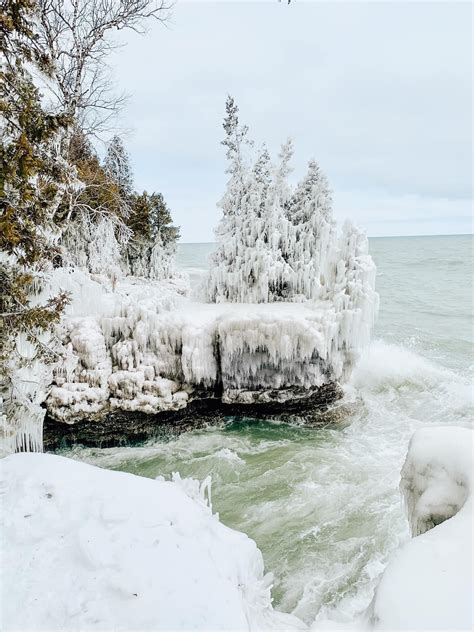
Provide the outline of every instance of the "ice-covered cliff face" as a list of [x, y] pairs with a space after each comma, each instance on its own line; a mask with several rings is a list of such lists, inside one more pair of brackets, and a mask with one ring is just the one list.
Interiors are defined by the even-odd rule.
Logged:
[[[71, 273], [61, 280], [76, 288], [76, 297], [60, 329], [66, 357], [57, 367], [47, 403], [50, 414], [58, 420], [69, 422], [86, 418], [97, 418], [116, 410], [150, 413], [183, 409], [194, 396], [221, 396], [223, 403], [262, 403], [281, 402], [293, 398], [295, 388], [309, 393], [326, 383], [345, 380], [358, 356], [360, 348], [368, 342], [376, 300], [357, 275], [364, 269], [362, 258], [341, 260], [335, 282], [336, 292], [331, 300], [309, 301], [302, 303], [256, 304], [210, 304], [194, 302], [184, 296], [181, 288], [172, 283], [119, 282], [113, 293], [83, 273]], [[369, 264], [365, 271], [369, 278], [375, 271]]]

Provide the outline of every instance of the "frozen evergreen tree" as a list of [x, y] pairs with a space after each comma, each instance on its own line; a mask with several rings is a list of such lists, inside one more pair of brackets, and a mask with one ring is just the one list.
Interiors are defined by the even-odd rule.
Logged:
[[272, 168], [268, 151], [263, 146], [251, 168], [245, 152], [250, 145], [247, 140], [247, 128], [239, 125], [237, 106], [230, 96], [227, 101], [224, 128], [226, 135], [223, 143], [227, 150], [229, 181], [220, 205], [223, 215], [216, 231], [217, 247], [212, 257], [207, 286], [207, 297], [212, 302], [252, 302], [299, 301], [325, 299], [335, 297], [340, 277], [343, 283], [353, 269], [358, 284], [364, 272], [356, 251], [364, 252], [363, 239], [355, 228], [350, 234], [349, 247], [340, 248], [332, 215], [332, 199], [328, 181], [315, 160], [309, 161], [307, 173], [293, 191], [288, 182], [293, 152], [292, 141], [288, 140], [282, 145], [277, 166]]
[[287, 221], [284, 215], [282, 206], [291, 194], [286, 181], [290, 169], [289, 164], [292, 154], [291, 140], [284, 144], [280, 154], [280, 164], [276, 170], [272, 168], [268, 151], [263, 147], [251, 169], [245, 150], [253, 145], [247, 140], [247, 126], [239, 126], [238, 109], [230, 96], [226, 103], [226, 116], [224, 120], [225, 139], [222, 143], [227, 149], [228, 166], [227, 171], [230, 175], [226, 191], [219, 205], [222, 209], [223, 215], [216, 232], [217, 248], [213, 254], [207, 288], [209, 301], [250, 302], [254, 303], [278, 301], [286, 298], [291, 271], [282, 256], [281, 241]]
[[225, 137], [221, 143], [226, 149], [228, 164], [226, 171], [230, 176], [225, 193], [218, 205], [222, 210], [222, 218], [216, 230], [217, 248], [212, 257], [211, 273], [208, 284], [208, 295], [211, 302], [234, 301], [239, 293], [240, 281], [244, 273], [242, 265], [241, 253], [242, 247], [246, 242], [241, 228], [247, 222], [243, 219], [249, 202], [250, 184], [251, 178], [245, 155], [245, 148], [251, 144], [247, 137], [248, 127], [239, 125], [238, 108], [233, 98], [229, 96], [226, 102], [226, 114], [223, 125]]
[[154, 241], [160, 240], [164, 246], [170, 245], [175, 243], [179, 237], [179, 229], [172, 224], [173, 221], [169, 207], [165, 201], [162, 193], [153, 193], [150, 197], [150, 209], [149, 218], [151, 238]]
[[132, 169], [130, 163], [130, 158], [122, 140], [118, 135], [115, 135], [108, 144], [107, 151], [104, 162], [104, 169], [107, 175], [116, 183], [119, 188], [120, 192], [124, 198], [131, 197], [133, 190], [133, 180]]
[[173, 225], [171, 213], [161, 193], [149, 194], [145, 192], [133, 196], [131, 213], [127, 223], [133, 234], [128, 244], [126, 254], [128, 271], [135, 276], [141, 276], [158, 279], [172, 276], [174, 269], [174, 260], [177, 239], [179, 238], [179, 228]]
[[284, 208], [291, 195], [291, 191], [287, 179], [292, 170], [290, 164], [293, 154], [293, 145], [291, 139], [287, 139], [280, 149], [278, 166], [274, 169], [272, 181], [268, 189], [262, 224], [262, 232], [264, 241], [270, 254], [270, 269], [268, 295], [268, 301], [278, 301], [288, 299], [291, 286], [291, 270], [284, 256], [288, 233], [287, 220], [284, 213]]
[[293, 155], [293, 147], [291, 138], [287, 140], [280, 149], [279, 158], [279, 165], [274, 171], [272, 183], [267, 194], [267, 198], [265, 208], [263, 228], [264, 230], [264, 238], [272, 250], [276, 250], [280, 249], [282, 236], [284, 239], [285, 225], [284, 208], [292, 194], [287, 181], [288, 176], [291, 171], [290, 161]]
[[277, 170], [279, 179], [276, 188], [272, 179], [272, 168], [268, 151], [263, 146], [252, 167], [246, 152], [253, 146], [247, 137], [248, 127], [239, 125], [237, 105], [230, 96], [226, 103], [226, 115], [223, 125], [226, 135], [222, 143], [227, 149], [228, 166], [227, 171], [230, 175], [225, 193], [219, 205], [224, 213], [216, 231], [217, 248], [213, 256], [207, 287], [209, 300], [219, 302], [249, 302], [256, 303], [280, 300], [284, 292], [286, 266], [279, 248], [279, 226], [282, 213], [279, 207], [287, 165], [291, 152], [291, 143], [287, 147], [288, 153], [285, 157], [285, 165]]
[[44, 412], [40, 405], [49, 371], [48, 366], [57, 356], [49, 333], [59, 319], [68, 298], [64, 291], [52, 297], [45, 282], [45, 275], [58, 253], [56, 242], [57, 233], [53, 218], [63, 195], [65, 178], [69, 165], [57, 155], [58, 140], [67, 123], [66, 117], [46, 111], [31, 72], [48, 76], [51, 71], [51, 60], [38, 42], [34, 12], [36, 4], [31, 0], [1, 0], [0, 53], [2, 61], [0, 80], [1, 107], [0, 188], [0, 439], [7, 451], [41, 449]]
[[306, 222], [316, 215], [321, 215], [324, 219], [329, 220], [332, 215], [332, 198], [328, 181], [325, 175], [321, 170], [318, 163], [314, 160], [310, 160], [308, 164], [308, 170], [306, 176], [298, 184], [293, 195], [286, 205], [287, 216], [294, 225], [302, 224]]
[[326, 177], [315, 160], [311, 160], [308, 164], [308, 170], [305, 176], [298, 184], [293, 194], [285, 206], [288, 223], [288, 235], [284, 249], [285, 257], [293, 271], [293, 284], [292, 293], [310, 298], [319, 298], [327, 273], [323, 267], [328, 264], [328, 251], [334, 238], [334, 223], [332, 217], [332, 200], [328, 182]]
[[258, 214], [260, 218], [263, 215], [267, 201], [268, 193], [272, 179], [272, 168], [270, 155], [265, 145], [263, 145], [252, 170], [252, 174], [255, 182], [259, 198], [259, 205]]

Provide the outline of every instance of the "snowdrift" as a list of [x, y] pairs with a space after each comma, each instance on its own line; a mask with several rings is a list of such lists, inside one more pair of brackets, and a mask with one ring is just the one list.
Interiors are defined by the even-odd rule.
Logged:
[[395, 553], [384, 573], [374, 598], [371, 616], [375, 629], [384, 630], [471, 630], [473, 625], [472, 599], [473, 595], [473, 511], [472, 496], [474, 471], [473, 444], [473, 433], [471, 429], [459, 427], [436, 427], [419, 429], [412, 438], [402, 473], [400, 486], [406, 506], [412, 533], [415, 537]]
[[2, 477], [2, 630], [217, 630], [300, 629], [305, 627], [297, 618], [273, 611], [271, 604], [271, 577], [264, 575], [262, 556], [254, 542], [245, 535], [222, 525], [209, 506], [209, 480], [200, 486], [197, 481], [176, 476], [174, 481], [152, 480], [124, 473], [109, 471], [53, 455], [24, 453], [7, 457], [0, 462]]

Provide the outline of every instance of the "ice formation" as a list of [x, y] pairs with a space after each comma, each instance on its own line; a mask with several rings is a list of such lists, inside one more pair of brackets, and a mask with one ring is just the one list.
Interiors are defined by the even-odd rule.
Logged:
[[272, 167], [268, 153], [264, 148], [251, 168], [246, 165], [244, 150], [246, 129], [239, 127], [234, 106], [228, 103], [227, 135], [230, 181], [221, 204], [224, 214], [217, 232], [219, 242], [211, 263], [203, 304], [184, 299], [166, 309], [160, 298], [162, 291], [159, 285], [143, 286], [146, 298], [135, 295], [125, 299], [127, 279], [119, 282], [111, 309], [65, 320], [62, 337], [71, 361], [57, 372], [47, 405], [54, 419], [73, 423], [75, 419], [99, 417], [116, 410], [154, 413], [185, 408], [193, 398], [218, 396], [226, 404], [273, 404], [309, 399], [320, 386], [346, 380], [362, 348], [368, 344], [378, 305], [375, 289], [375, 266], [369, 254], [367, 237], [347, 221], [339, 235], [332, 217], [331, 196], [326, 178], [315, 161], [309, 163], [308, 173], [293, 191], [287, 182], [292, 149], [290, 140], [282, 146], [278, 167]]
[[[116, 410], [150, 413], [184, 409], [192, 399], [203, 396], [218, 396], [226, 403], [268, 403], [306, 397], [323, 384], [346, 379], [362, 348], [368, 343], [378, 298], [373, 289], [375, 268], [367, 253], [366, 238], [346, 224], [338, 242], [331, 242], [331, 257], [325, 260], [324, 284], [319, 287], [320, 299], [262, 303], [200, 303], [187, 298], [184, 279], [157, 281], [128, 277], [111, 279], [105, 275], [94, 275], [79, 269], [57, 268], [51, 276], [50, 284], [53, 294], [62, 288], [71, 293], [71, 300], [58, 332], [61, 358], [56, 364], [52, 380], [50, 369], [44, 369], [34, 394], [27, 395], [33, 405], [27, 414], [19, 410], [18, 423], [8, 419], [10, 443], [6, 451], [26, 448], [41, 449], [43, 409], [39, 405], [46, 399], [48, 410], [55, 419], [69, 423], [82, 419], [98, 419]], [[37, 372], [32, 362], [31, 375]]]
[[159, 237], [153, 242], [140, 240], [131, 235], [131, 231], [124, 225], [108, 216], [104, 216], [97, 222], [93, 221], [89, 215], [83, 214], [69, 226], [68, 230], [63, 234], [61, 242], [62, 260], [64, 266], [87, 270], [93, 274], [104, 275], [116, 279], [125, 275], [147, 278], [154, 280], [169, 279], [178, 274], [175, 268], [175, 253], [176, 247], [173, 241], [165, 246]]
[[[90, 285], [90, 297], [99, 292], [94, 313], [92, 305], [82, 303], [82, 310], [74, 312], [74, 303], [61, 328], [66, 360], [58, 366], [47, 402], [50, 413], [56, 419], [72, 423], [77, 419], [98, 418], [114, 410], [137, 411], [152, 413], [183, 408], [195, 397], [219, 395], [225, 403], [265, 403], [293, 398], [295, 387], [308, 392], [324, 384], [345, 379], [358, 355], [360, 347], [367, 342], [371, 324], [370, 317], [357, 304], [357, 295], [351, 296], [345, 292], [347, 278], [340, 286], [335, 300], [271, 304], [213, 304], [197, 303], [177, 293], [176, 285], [118, 282], [114, 292], [106, 292], [102, 286], [83, 275], [81, 279]], [[76, 277], [71, 273], [68, 283]]]
[[268, 152], [263, 148], [252, 166], [245, 155], [247, 128], [239, 126], [236, 106], [229, 98], [225, 126], [230, 179], [222, 201], [223, 217], [217, 231], [218, 245], [210, 266], [205, 295], [206, 304], [184, 299], [178, 280], [165, 282], [159, 280], [172, 274], [172, 253], [156, 246], [143, 257], [139, 252], [127, 272], [144, 276], [144, 264], [149, 278], [122, 277], [118, 262], [120, 252], [115, 237], [116, 228], [105, 218], [91, 237], [90, 227], [84, 226], [76, 245], [69, 244], [75, 265], [88, 266], [89, 274], [79, 270], [56, 269], [51, 284], [73, 292], [72, 303], [60, 327], [63, 360], [57, 363], [47, 405], [52, 417], [67, 424], [82, 419], [96, 419], [116, 410], [152, 413], [184, 409], [194, 397], [220, 397], [225, 404], [272, 404], [298, 400], [310, 402], [319, 387], [347, 379], [361, 349], [368, 344], [378, 305], [375, 283], [375, 266], [369, 254], [367, 237], [347, 221], [339, 235], [332, 215], [331, 196], [327, 181], [316, 162], [310, 161], [307, 174], [293, 190], [287, 182], [292, 154], [291, 140], [283, 145], [276, 168], [271, 165]]
[[[45, 401], [52, 378], [52, 369], [50, 364], [45, 361], [45, 353], [42, 358], [41, 350], [46, 348], [48, 357], [54, 356], [58, 343], [48, 330], [40, 333], [29, 330], [11, 334], [8, 342], [9, 352], [6, 364], [7, 374], [0, 384], [0, 456], [17, 451], [41, 451], [43, 446], [43, 422], [46, 411], [40, 406]], [[45, 304], [44, 297], [46, 282], [43, 273], [37, 272], [33, 278], [30, 297], [30, 307]], [[16, 261], [15, 256], [0, 252], [0, 262], [8, 261], [11, 265]]]
[[469, 428], [441, 426], [421, 428], [412, 438], [403, 468], [400, 487], [403, 495], [413, 536], [413, 539], [395, 553], [389, 563], [378, 586], [372, 607], [372, 620], [376, 629], [389, 630], [472, 630], [473, 623], [472, 602], [473, 579], [472, 570], [473, 548], [473, 509], [472, 498], [474, 471], [473, 431]]
[[120, 472], [109, 471], [61, 457], [44, 454], [15, 454], [0, 461], [2, 484], [2, 553], [1, 584], [5, 588], [15, 586], [2, 601], [2, 629], [11, 630], [217, 630], [305, 629], [304, 624], [295, 617], [274, 611], [271, 604], [271, 576], [265, 575], [262, 556], [254, 541], [222, 524], [208, 505], [209, 481], [202, 483], [174, 475], [174, 481], [152, 480]]

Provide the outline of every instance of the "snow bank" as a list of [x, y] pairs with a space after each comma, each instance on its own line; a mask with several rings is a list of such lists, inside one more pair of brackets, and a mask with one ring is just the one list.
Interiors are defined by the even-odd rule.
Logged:
[[262, 556], [255, 543], [244, 534], [225, 527], [212, 512], [205, 497], [208, 484], [175, 476], [175, 481], [152, 480], [124, 473], [104, 470], [57, 456], [38, 454], [17, 454], [1, 460], [2, 484], [2, 630], [214, 630], [301, 629], [305, 627], [297, 618], [273, 611], [271, 604], [271, 577], [264, 575]]
[[472, 603], [473, 593], [473, 507], [472, 500], [473, 478], [473, 433], [471, 429], [459, 427], [436, 427], [419, 429], [412, 438], [402, 471], [401, 488], [414, 538], [394, 554], [377, 589], [372, 608], [372, 619], [376, 629], [397, 630], [471, 630], [473, 623]]

